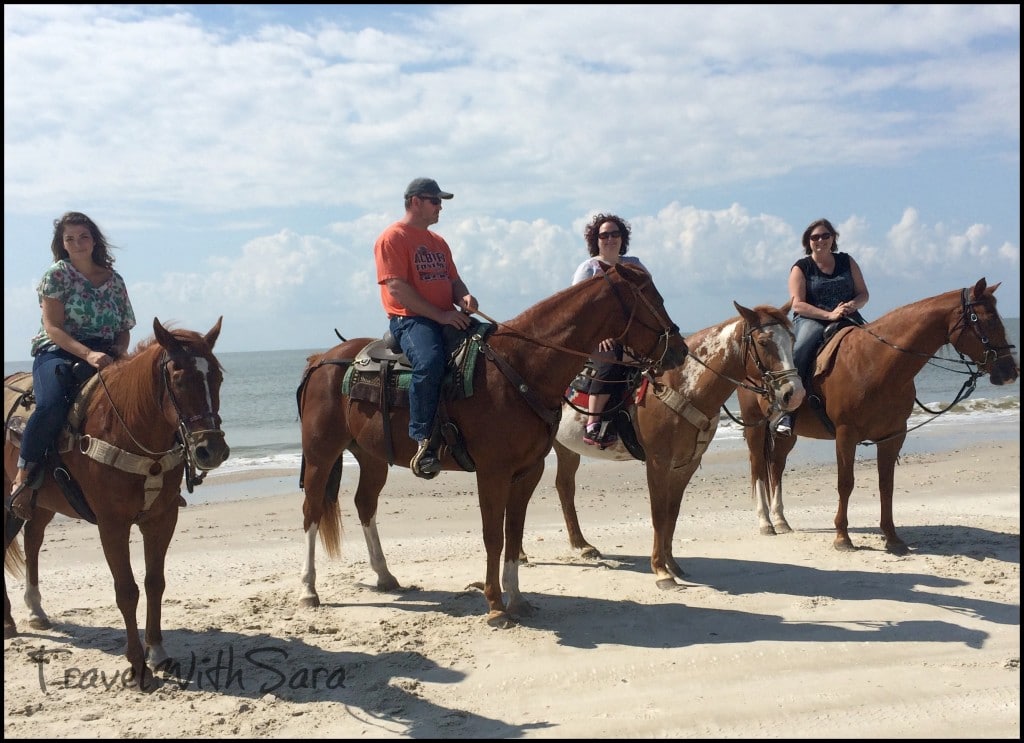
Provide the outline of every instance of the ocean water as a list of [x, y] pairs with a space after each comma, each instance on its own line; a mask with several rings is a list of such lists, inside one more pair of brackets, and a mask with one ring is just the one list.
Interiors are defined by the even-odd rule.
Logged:
[[[296, 392], [308, 356], [325, 349], [225, 353], [217, 355], [226, 371], [221, 397], [222, 424], [232, 451], [230, 459], [218, 469], [217, 473], [298, 467], [301, 454], [300, 428], [297, 413]], [[944, 414], [926, 423], [925, 428], [944, 426], [979, 426], [989, 423], [1015, 426], [1019, 433], [1019, 406], [1020, 382], [996, 387], [983, 378], [972, 395]], [[933, 410], [942, 409], [956, 397], [965, 379], [963, 368], [954, 361], [927, 364], [916, 380], [919, 400]], [[742, 440], [742, 429], [723, 413], [713, 445]], [[1011, 342], [1019, 346], [1019, 319], [1004, 319]], [[5, 362], [5, 374], [30, 370], [31, 362]], [[917, 409], [909, 423], [912, 427], [933, 417]], [[738, 418], [738, 407], [734, 395], [725, 405]], [[957, 359], [957, 354], [947, 346], [937, 355]]]

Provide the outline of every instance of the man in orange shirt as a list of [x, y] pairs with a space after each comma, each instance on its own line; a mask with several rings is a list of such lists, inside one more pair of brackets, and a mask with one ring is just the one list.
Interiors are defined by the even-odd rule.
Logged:
[[405, 216], [385, 229], [375, 243], [374, 254], [383, 307], [389, 319], [391, 333], [413, 367], [409, 393], [410, 416], [408, 434], [419, 446], [409, 465], [415, 475], [429, 480], [441, 470], [439, 458], [429, 444], [440, 395], [446, 361], [443, 325], [451, 325], [460, 329], [466, 329], [471, 321], [468, 313], [478, 309], [478, 303], [458, 274], [449, 246], [443, 238], [427, 228], [438, 222], [443, 200], [452, 199], [454, 194], [442, 191], [435, 179], [417, 178], [410, 183], [405, 192]]

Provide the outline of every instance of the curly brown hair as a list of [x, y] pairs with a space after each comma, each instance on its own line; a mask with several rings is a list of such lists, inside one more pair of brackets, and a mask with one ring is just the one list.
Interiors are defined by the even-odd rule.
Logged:
[[598, 241], [598, 233], [601, 225], [607, 222], [615, 222], [621, 235], [619, 255], [625, 255], [628, 251], [631, 229], [629, 223], [617, 215], [611, 214], [597, 213], [590, 221], [584, 229], [584, 235], [590, 256], [595, 256], [599, 254]]

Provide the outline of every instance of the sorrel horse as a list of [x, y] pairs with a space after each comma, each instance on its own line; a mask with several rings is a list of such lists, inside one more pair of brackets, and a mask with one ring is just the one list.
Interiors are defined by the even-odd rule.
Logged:
[[[117, 605], [123, 616], [127, 633], [126, 654], [134, 679], [145, 692], [153, 688], [151, 670], [169, 659], [162, 645], [161, 614], [166, 553], [176, 527], [183, 476], [188, 475], [188, 489], [229, 457], [219, 412], [222, 369], [212, 350], [221, 330], [221, 317], [206, 335], [183, 329], [168, 330], [154, 317], [154, 336], [138, 344], [135, 351], [98, 372], [83, 386], [71, 414], [72, 426], [59, 447], [61, 463], [55, 474], [69, 473], [85, 500], [75, 508], [49, 468], [35, 495], [33, 518], [25, 522], [5, 510], [5, 569], [19, 576], [27, 566], [25, 601], [30, 611], [29, 627], [46, 630], [53, 627], [40, 602], [38, 559], [46, 527], [56, 513], [96, 523], [106, 561], [113, 576]], [[6, 441], [4, 451], [4, 487], [8, 493], [17, 467], [19, 447], [12, 439], [12, 410], [18, 416], [24, 391], [31, 385], [31, 373], [10, 374], [5, 381]], [[131, 567], [129, 543], [132, 525], [138, 525], [144, 544], [146, 602], [145, 649], [140, 641], [136, 614], [140, 592]], [[4, 638], [18, 635], [4, 577]], [[15, 538], [24, 523], [24, 556]], [[6, 403], [12, 391], [18, 404]]]
[[[795, 409], [803, 399], [803, 385], [794, 366], [793, 349], [794, 336], [787, 316], [791, 302], [780, 308], [759, 306], [752, 310], [733, 302], [740, 315], [686, 337], [690, 357], [684, 364], [650, 379], [642, 399], [627, 408], [634, 423], [639, 442], [644, 450], [654, 536], [651, 564], [657, 585], [663, 589], [675, 587], [684, 574], [673, 555], [672, 543], [681, 502], [687, 486], [717, 430], [720, 408], [739, 386], [764, 399], [770, 407], [787, 411]], [[557, 459], [556, 485], [571, 546], [589, 558], [601, 558], [600, 552], [583, 537], [575, 505], [575, 476], [583, 456], [614, 461], [635, 459], [620, 439], [603, 450], [583, 443], [581, 433], [587, 411], [567, 401], [554, 446]]]
[[[487, 566], [482, 590], [488, 606], [487, 623], [498, 628], [512, 625], [512, 615], [528, 615], [533, 609], [520, 592], [517, 572], [528, 502], [543, 473], [544, 459], [552, 446], [564, 391], [588, 355], [602, 338], [617, 337], [651, 368], [671, 368], [685, 358], [686, 345], [665, 310], [662, 298], [646, 271], [621, 263], [602, 276], [571, 286], [542, 301], [506, 323], [497, 323], [497, 329], [483, 341], [469, 396], [444, 402], [451, 420], [461, 431], [475, 465]], [[342, 392], [342, 379], [357, 353], [373, 339], [349, 340], [322, 354], [310, 356], [297, 393], [303, 446], [301, 485], [306, 493], [303, 508], [306, 555], [302, 573], [301, 606], [320, 606], [315, 584], [315, 547], [318, 532], [329, 557], [338, 554], [340, 534], [338, 499], [344, 451], [350, 451], [360, 466], [355, 502], [379, 590], [395, 590], [401, 586], [387, 567], [376, 525], [378, 499], [388, 477], [388, 445], [394, 445], [394, 461], [406, 467], [416, 449], [407, 434], [408, 408], [393, 407], [386, 425], [379, 405], [350, 398]], [[446, 448], [440, 455], [444, 470], [461, 470]], [[501, 584], [498, 575], [504, 541], [505, 558]]]
[[[785, 520], [782, 499], [782, 478], [788, 456], [799, 436], [835, 440], [839, 500], [834, 522], [836, 532], [834, 547], [841, 551], [855, 550], [848, 531], [848, 502], [854, 486], [855, 451], [858, 444], [875, 444], [881, 513], [880, 526], [888, 552], [903, 556], [910, 551], [894, 527], [892, 504], [895, 465], [908, 432], [907, 424], [916, 400], [915, 376], [942, 346], [951, 345], [971, 374], [971, 381], [986, 374], [994, 385], [1010, 384], [1018, 378], [1019, 370], [993, 295], [999, 284], [987, 287], [984, 277], [972, 287], [950, 291], [894, 309], [869, 324], [842, 329], [819, 354], [809, 395], [794, 417], [794, 434], [787, 437], [772, 436], [764, 425], [746, 427], [744, 433], [749, 452], [753, 496], [762, 533], [792, 531]], [[738, 395], [742, 418], [748, 423], [763, 418], [763, 408], [756, 397], [741, 390]], [[827, 423], [813, 407], [815, 400], [827, 416]]]

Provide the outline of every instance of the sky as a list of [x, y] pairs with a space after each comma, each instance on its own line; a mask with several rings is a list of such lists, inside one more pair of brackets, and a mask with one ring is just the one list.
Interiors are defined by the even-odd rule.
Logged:
[[839, 230], [839, 247], [860, 263], [872, 298], [862, 312], [869, 321], [897, 307], [988, 279], [1004, 317], [1020, 317], [1020, 5], [598, 5], [4, 5], [4, 360], [24, 360], [41, 321], [35, 285], [50, 262], [54, 220], [68, 210], [87, 212], [115, 246], [115, 267], [126, 280], [138, 322], [131, 344], [152, 335], [153, 320], [205, 332], [223, 315], [218, 352], [327, 349], [342, 335], [379, 337], [386, 330], [373, 261], [373, 243], [383, 228], [402, 217], [404, 188], [415, 177], [431, 177], [453, 194], [433, 228], [451, 245], [459, 271], [487, 317], [506, 321], [565, 287], [587, 254], [582, 228], [595, 213], [616, 213], [632, 225], [630, 251], [650, 269], [673, 319], [687, 334], [735, 316], [734, 305], [785, 304], [789, 269], [803, 254], [800, 237], [809, 223], [826, 216]]

